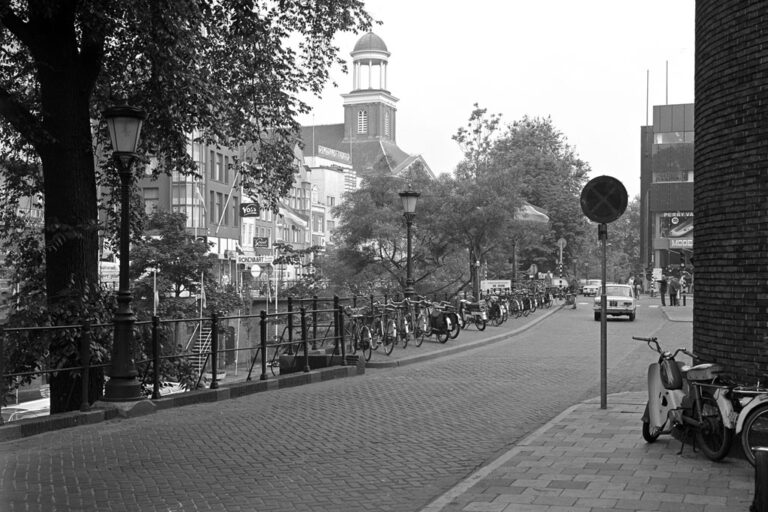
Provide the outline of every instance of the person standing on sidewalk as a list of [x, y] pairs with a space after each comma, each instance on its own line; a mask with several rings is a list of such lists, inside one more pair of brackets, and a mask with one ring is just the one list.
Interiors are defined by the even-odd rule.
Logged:
[[667, 291], [667, 280], [666, 276], [662, 275], [660, 280], [658, 281], [659, 285], [659, 291], [661, 299], [661, 305], [666, 307], [665, 298]]
[[670, 306], [679, 306], [678, 298], [678, 294], [680, 290], [680, 284], [678, 278], [672, 277], [669, 283], [669, 292]]

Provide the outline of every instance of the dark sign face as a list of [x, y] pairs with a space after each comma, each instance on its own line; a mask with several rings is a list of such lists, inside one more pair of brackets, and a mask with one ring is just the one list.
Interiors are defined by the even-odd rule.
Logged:
[[240, 206], [240, 217], [260, 217], [260, 205], [257, 203], [242, 203]]
[[580, 199], [582, 211], [592, 221], [603, 224], [612, 222], [619, 218], [625, 211], [628, 203], [628, 195], [624, 186], [620, 181], [615, 178], [608, 176], [600, 176], [593, 179], [587, 183], [582, 191]]
[[254, 237], [253, 240], [253, 247], [258, 248], [268, 248], [269, 246], [269, 238], [267, 237]]

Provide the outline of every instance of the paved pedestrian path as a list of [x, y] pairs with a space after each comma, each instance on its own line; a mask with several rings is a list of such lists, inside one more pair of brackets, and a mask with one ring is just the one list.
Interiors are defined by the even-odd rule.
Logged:
[[630, 392], [608, 395], [606, 409], [601, 409], [599, 398], [574, 405], [527, 437], [506, 453], [477, 471], [426, 507], [421, 512], [483, 511], [488, 512], [590, 512], [607, 510], [636, 511], [686, 511], [725, 512], [748, 511], [753, 498], [754, 470], [743, 458], [731, 457], [715, 464], [688, 446], [678, 455], [681, 443], [669, 436], [660, 438], [656, 443], [648, 444], [642, 439], [640, 419], [646, 400], [645, 393]]

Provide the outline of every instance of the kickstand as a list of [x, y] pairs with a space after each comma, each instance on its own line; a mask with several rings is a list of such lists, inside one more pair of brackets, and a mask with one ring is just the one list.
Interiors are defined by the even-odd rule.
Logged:
[[[677, 454], [678, 456], [682, 456], [684, 447], [688, 438], [690, 434], [690, 427], [686, 425], [682, 430], [681, 437], [681, 446], [679, 451]], [[694, 443], [696, 442], [693, 439], [692, 443], [692, 447], [694, 452], [696, 451]]]

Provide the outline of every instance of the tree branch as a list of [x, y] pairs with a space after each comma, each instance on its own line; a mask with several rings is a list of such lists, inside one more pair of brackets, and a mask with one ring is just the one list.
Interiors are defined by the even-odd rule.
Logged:
[[4, 88], [0, 86], [0, 116], [4, 117], [18, 132], [38, 150], [40, 150], [47, 140], [43, 127], [37, 118], [33, 115]]
[[32, 45], [32, 33], [29, 27], [29, 24], [21, 20], [14, 12], [10, 5], [10, 0], [0, 0], [0, 24], [4, 25], [10, 32], [24, 44], [29, 47]]

